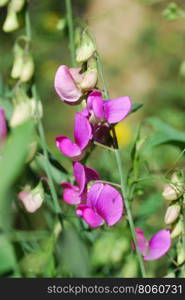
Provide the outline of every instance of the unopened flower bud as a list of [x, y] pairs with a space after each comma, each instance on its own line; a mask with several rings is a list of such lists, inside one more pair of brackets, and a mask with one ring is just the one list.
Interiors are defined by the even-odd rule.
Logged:
[[34, 99], [27, 99], [24, 101], [22, 101], [16, 104], [12, 115], [10, 121], [10, 125], [11, 127], [15, 127], [22, 124], [23, 123], [32, 118], [33, 119], [36, 121], [37, 121], [42, 117], [43, 113], [42, 106], [41, 102]]
[[2, 7], [6, 5], [9, 1], [10, 0], [0, 0], [0, 7]]
[[76, 53], [76, 61], [80, 63], [85, 62], [92, 56], [96, 49], [94, 43], [89, 35], [86, 31], [84, 31], [81, 36], [81, 40], [80, 44], [77, 48]]
[[16, 44], [14, 48], [14, 61], [13, 66], [11, 72], [11, 77], [14, 79], [18, 79], [20, 76], [22, 71], [23, 65], [23, 54], [24, 52], [22, 48]]
[[80, 85], [81, 89], [84, 91], [93, 90], [91, 89], [95, 88], [97, 82], [98, 76], [97, 70], [91, 70], [89, 71], [87, 70], [84, 75], [84, 77]]
[[179, 219], [176, 224], [175, 224], [171, 233], [171, 238], [173, 239], [180, 235], [183, 231], [183, 226], [184, 226], [182, 221], [183, 220]]
[[29, 56], [24, 57], [24, 59], [22, 71], [20, 77], [21, 82], [28, 82], [32, 77], [34, 73], [34, 62], [32, 56], [28, 55]]
[[180, 213], [181, 208], [179, 204], [172, 204], [174, 205], [170, 205], [167, 209], [165, 216], [164, 221], [166, 224], [170, 224], [174, 222], [178, 217]]
[[17, 15], [15, 11], [11, 9], [8, 9], [8, 11], [5, 21], [3, 25], [3, 31], [6, 32], [11, 32], [17, 29], [18, 29], [19, 25]]
[[10, 8], [16, 12], [20, 12], [22, 9], [25, 3], [25, 0], [11, 0], [10, 6], [12, 7]]
[[164, 190], [162, 194], [165, 200], [169, 201], [173, 201], [178, 199], [182, 194], [183, 193], [183, 189], [182, 186], [178, 186], [174, 184], [166, 184], [164, 188]]
[[32, 191], [30, 186], [26, 186], [24, 190], [19, 193], [18, 196], [19, 199], [22, 203], [24, 207], [27, 212], [32, 213], [36, 212], [41, 206], [44, 200], [44, 190], [42, 184], [43, 183], [39, 183]]
[[185, 261], [185, 250], [182, 244], [180, 243], [178, 243], [177, 248], [177, 264], [180, 265], [184, 263]]

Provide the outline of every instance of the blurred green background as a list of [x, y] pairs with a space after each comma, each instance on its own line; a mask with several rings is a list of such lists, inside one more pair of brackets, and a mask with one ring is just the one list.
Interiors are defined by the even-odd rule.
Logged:
[[[163, 12], [171, 1], [145, 0], [73, 0], [73, 10], [76, 24], [86, 24], [92, 32], [97, 42], [98, 50], [102, 59], [105, 77], [111, 96], [129, 95], [135, 102], [144, 103], [143, 108], [137, 113], [131, 116], [117, 127], [118, 138], [124, 160], [124, 166], [127, 171], [130, 160], [129, 152], [134, 139], [138, 123], [151, 116], [156, 117], [178, 130], [184, 131], [185, 93], [185, 71], [182, 64], [185, 59], [184, 49], [185, 37], [185, 18], [180, 18], [170, 21], [165, 18]], [[63, 157], [55, 147], [55, 136], [61, 134], [73, 137], [73, 121], [76, 108], [64, 104], [55, 93], [53, 85], [54, 77], [57, 67], [61, 64], [70, 64], [64, 1], [57, 0], [53, 1], [49, 0], [41, 1], [31, 0], [30, 8], [33, 36], [32, 50], [36, 63], [36, 80], [43, 104], [44, 114], [43, 121], [49, 147], [61, 163], [71, 172], [71, 165], [69, 160]], [[148, 238], [165, 226], [163, 220], [165, 209], [165, 204], [161, 194], [164, 182], [159, 175], [163, 175], [171, 168], [185, 167], [183, 157], [178, 158], [183, 148], [171, 143], [155, 148], [150, 148], [141, 159], [140, 177], [155, 176], [155, 180], [150, 179], [142, 181], [137, 187], [137, 194], [133, 204], [133, 209], [136, 225], [146, 230]], [[93, 234], [93, 245], [91, 249], [92, 275], [97, 276], [133, 277], [138, 275], [138, 266], [131, 253], [128, 238], [129, 234], [124, 222], [122, 222], [113, 228], [102, 231], [98, 229]], [[98, 149], [92, 155], [88, 163], [100, 172], [103, 179], [118, 181], [117, 171], [114, 167], [114, 158], [109, 153]], [[9, 76], [13, 60], [11, 53], [16, 35], [21, 34], [21, 29], [18, 33], [6, 34], [0, 31], [0, 69], [5, 80], [11, 84]], [[147, 263], [148, 277], [165, 276], [171, 263], [164, 257], [160, 261]], [[151, 127], [148, 123], [142, 125], [142, 137], [152, 137], [154, 128], [158, 132], [158, 125]], [[2, 27], [7, 9], [0, 9], [0, 27]], [[175, 2], [185, 9], [185, 3], [179, 0]]]

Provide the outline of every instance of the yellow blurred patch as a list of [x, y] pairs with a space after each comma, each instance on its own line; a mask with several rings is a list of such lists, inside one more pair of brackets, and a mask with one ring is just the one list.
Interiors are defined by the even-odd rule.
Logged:
[[129, 123], [125, 121], [118, 123], [115, 127], [117, 137], [119, 146], [122, 147], [126, 146], [131, 141], [132, 133], [131, 127]]
[[43, 25], [45, 29], [51, 32], [53, 32], [57, 30], [57, 26], [60, 20], [60, 15], [54, 12], [49, 12], [51, 13], [45, 14], [45, 16], [43, 18]]
[[58, 66], [58, 62], [54, 60], [46, 60], [48, 61], [43, 61], [45, 62], [41, 65], [40, 69], [40, 73], [41, 71], [42, 75], [46, 80], [49, 79], [53, 77], [56, 71]]

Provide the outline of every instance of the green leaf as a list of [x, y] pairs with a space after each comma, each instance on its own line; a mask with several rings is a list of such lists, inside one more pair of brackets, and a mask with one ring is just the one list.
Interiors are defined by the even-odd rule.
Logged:
[[54, 263], [53, 252], [55, 244], [55, 239], [53, 235], [52, 236], [46, 239], [45, 240], [41, 246], [41, 248], [39, 248], [33, 252], [26, 254], [24, 258], [21, 261], [20, 266], [23, 273], [28, 277], [39, 276], [48, 277], [52, 277], [54, 274]]
[[133, 105], [132, 103], [132, 108], [130, 113], [133, 113], [137, 111], [144, 106], [143, 105], [142, 103], [134, 103]]
[[5, 229], [8, 224], [8, 215], [10, 211], [10, 201], [7, 197], [9, 190], [19, 175], [24, 165], [29, 143], [30, 143], [32, 137], [33, 127], [33, 123], [30, 121], [13, 129], [11, 134], [9, 137], [1, 154], [2, 157], [0, 161], [0, 179], [1, 177], [0, 184], [0, 227]]
[[1, 234], [0, 237], [0, 276], [2, 276], [5, 274], [3, 273], [8, 273], [14, 271], [16, 268], [16, 261], [14, 256], [14, 252], [11, 244], [8, 240], [5, 235]]
[[177, 145], [181, 148], [184, 148], [185, 144], [185, 133], [175, 129], [161, 120], [155, 117], [151, 117], [146, 120], [146, 122], [152, 126], [155, 131], [155, 133], [147, 140], [145, 144], [144, 151], [146, 151], [150, 150], [154, 147], [164, 144], [171, 143], [173, 143]]
[[59, 243], [62, 262], [65, 266], [69, 273], [76, 277], [88, 277], [90, 274], [89, 256], [88, 251], [83, 242], [80, 238], [76, 231], [70, 226], [66, 223], [62, 233], [60, 237], [59, 238]]

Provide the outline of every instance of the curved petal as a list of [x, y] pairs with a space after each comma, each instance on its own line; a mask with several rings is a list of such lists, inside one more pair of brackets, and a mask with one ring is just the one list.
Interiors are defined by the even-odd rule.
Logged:
[[85, 116], [80, 113], [76, 113], [75, 117], [75, 121], [74, 136], [76, 144], [78, 145], [81, 150], [82, 150], [87, 146], [89, 142], [92, 138], [92, 129], [90, 124], [88, 120]]
[[125, 96], [126, 97], [121, 97], [110, 100], [105, 101], [104, 104], [105, 117], [108, 122], [108, 123], [112, 124], [117, 123], [124, 119], [128, 115], [131, 110], [131, 101], [129, 97]]
[[96, 90], [92, 92], [88, 95], [87, 102], [87, 106], [88, 110], [92, 110], [93, 109], [92, 105], [94, 101], [95, 100], [99, 100], [103, 101], [102, 99], [102, 95], [101, 91]]
[[105, 184], [96, 202], [96, 210], [99, 215], [106, 221], [109, 226], [111, 226], [118, 222], [121, 218], [123, 214], [123, 200], [120, 194], [116, 189], [111, 186], [107, 184]]
[[79, 193], [81, 194], [84, 190], [86, 182], [86, 179], [85, 168], [81, 163], [77, 162], [76, 161], [73, 165], [73, 170], [75, 178], [76, 181], [79, 187]]
[[63, 200], [67, 203], [71, 205], [75, 205], [80, 204], [81, 200], [80, 194], [79, 193], [79, 189], [78, 187], [71, 184], [72, 183], [65, 182], [60, 185], [63, 187], [64, 190], [63, 193]]
[[87, 200], [87, 204], [88, 206], [94, 208], [92, 209], [96, 209], [96, 206], [98, 198], [102, 191], [104, 187], [104, 184], [102, 183], [94, 183], [91, 187], [88, 193]]
[[97, 214], [92, 208], [87, 207], [83, 207], [81, 210], [81, 215], [80, 215], [78, 210], [77, 215], [82, 217], [89, 226], [94, 228], [103, 225], [104, 221], [102, 217]]
[[148, 249], [148, 242], [145, 237], [144, 235], [144, 231], [139, 228], [135, 228], [136, 234], [136, 236], [138, 247], [143, 256], [147, 253]]
[[0, 142], [4, 140], [6, 138], [7, 134], [7, 130], [5, 117], [5, 113], [3, 109], [1, 107], [0, 109]]
[[82, 154], [81, 150], [77, 144], [73, 143], [70, 139], [66, 137], [61, 135], [56, 137], [56, 144], [60, 151], [65, 155], [72, 158], [75, 158], [81, 155]]
[[61, 99], [66, 101], [69, 102], [77, 102], [82, 95], [81, 91], [78, 89], [76, 85], [68, 67], [64, 65], [61, 65], [57, 70], [56, 74], [55, 75], [54, 83], [55, 89], [58, 95]]
[[97, 97], [93, 97], [92, 104], [92, 109], [96, 118], [101, 121], [104, 121], [105, 120], [104, 105], [105, 100], [104, 102], [102, 98], [103, 97], [98, 97], [100, 96]]
[[154, 260], [158, 259], [167, 253], [167, 252], [171, 246], [171, 241], [170, 234], [169, 230], [161, 230], [150, 239], [149, 244], [149, 248], [147, 253], [144, 257], [144, 259], [145, 261]]

